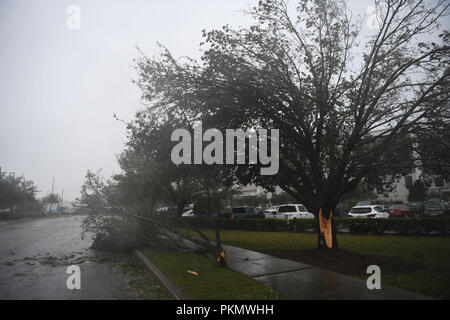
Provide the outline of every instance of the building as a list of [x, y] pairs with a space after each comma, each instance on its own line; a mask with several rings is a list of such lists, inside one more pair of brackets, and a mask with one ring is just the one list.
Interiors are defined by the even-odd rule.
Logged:
[[[428, 197], [437, 197], [446, 200], [450, 199], [450, 181], [446, 181], [443, 177], [425, 175], [420, 168], [415, 168], [413, 172], [406, 176], [401, 177], [394, 185], [394, 189], [387, 195], [378, 194], [377, 200], [386, 201], [396, 201], [407, 202], [410, 191], [409, 189], [419, 180], [422, 180], [428, 187], [427, 193]], [[371, 134], [377, 135], [382, 133], [386, 130], [376, 130]], [[416, 159], [419, 158], [418, 154], [414, 152], [414, 156]]]
[[377, 200], [386, 201], [394, 201], [407, 202], [410, 193], [409, 188], [420, 179], [423, 179], [428, 187], [427, 194], [426, 198], [439, 198], [443, 200], [450, 200], [450, 181], [438, 176], [433, 176], [423, 177], [420, 170], [416, 169], [414, 173], [410, 175], [402, 177], [394, 186], [394, 190], [387, 195], [378, 194]]

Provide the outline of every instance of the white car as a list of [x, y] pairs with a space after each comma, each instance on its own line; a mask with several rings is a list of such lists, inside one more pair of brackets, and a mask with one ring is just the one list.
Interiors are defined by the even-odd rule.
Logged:
[[265, 217], [266, 218], [277, 218], [278, 206], [274, 206], [269, 208], [264, 211]]
[[301, 204], [287, 204], [285, 205], [281, 205], [278, 209], [277, 218], [282, 219], [288, 220], [303, 219], [314, 219], [314, 215], [312, 213], [308, 212], [306, 208]]
[[182, 217], [196, 217], [196, 214], [192, 211], [194, 210], [187, 210], [189, 211], [185, 211], [182, 215]]
[[352, 208], [348, 215], [349, 217], [356, 218], [389, 218], [389, 214], [385, 211], [383, 207], [378, 205], [365, 205], [363, 206], [356, 206]]
[[166, 213], [170, 210], [169, 209], [168, 207], [163, 207], [156, 209], [156, 213], [161, 214]]

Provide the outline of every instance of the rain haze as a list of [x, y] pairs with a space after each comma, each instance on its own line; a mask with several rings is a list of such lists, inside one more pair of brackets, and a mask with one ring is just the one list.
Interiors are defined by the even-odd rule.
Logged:
[[[198, 56], [198, 45], [201, 40], [201, 30], [220, 26], [227, 23], [245, 24], [247, 18], [237, 11], [243, 1], [229, 1], [54, 1], [2, 1], [0, 5], [0, 64], [2, 71], [0, 77], [0, 155], [2, 170], [15, 172], [35, 181], [43, 196], [50, 191], [54, 176], [56, 189], [64, 188], [65, 199], [72, 200], [77, 197], [86, 171], [102, 169], [106, 176], [118, 170], [115, 157], [122, 149], [126, 138], [125, 124], [113, 119], [114, 112], [120, 119], [129, 120], [140, 107], [140, 92], [130, 81], [137, 77], [133, 67], [133, 60], [138, 54], [136, 46], [149, 55], [157, 53], [157, 42], [161, 43], [178, 55]], [[81, 30], [71, 30], [66, 25], [69, 15], [65, 10], [73, 3], [81, 8]]]

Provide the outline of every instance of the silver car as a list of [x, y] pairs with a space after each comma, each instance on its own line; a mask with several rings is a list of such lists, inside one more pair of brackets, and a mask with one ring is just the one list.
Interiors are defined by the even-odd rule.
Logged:
[[378, 205], [364, 205], [362, 206], [356, 206], [352, 208], [348, 215], [349, 217], [356, 218], [389, 218], [389, 214], [385, 211], [383, 207]]

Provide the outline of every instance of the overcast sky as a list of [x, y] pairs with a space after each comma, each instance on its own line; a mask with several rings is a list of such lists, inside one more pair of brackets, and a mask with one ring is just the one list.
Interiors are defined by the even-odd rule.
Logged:
[[[131, 61], [137, 56], [136, 45], [148, 55], [157, 54], [156, 41], [161, 42], [177, 56], [183, 55], [199, 57], [198, 46], [201, 41], [201, 30], [216, 28], [226, 24], [236, 26], [249, 24], [249, 18], [238, 12], [258, 0], [135, 0], [131, 1], [93, 0], [42, 0], [38, 1], [2, 0], [0, 6], [0, 163], [3, 171], [13, 171], [35, 181], [44, 196], [50, 191], [53, 176], [59, 193], [63, 187], [66, 200], [74, 200], [78, 195], [87, 170], [96, 170], [102, 168], [105, 177], [119, 171], [115, 157], [121, 151], [126, 140], [125, 125], [113, 119], [114, 112], [122, 119], [129, 120], [141, 106], [139, 102], [140, 91], [130, 82], [137, 77]], [[67, 23], [69, 15], [66, 11], [70, 5], [77, 5], [81, 10], [81, 30], [69, 30]], [[357, 14], [364, 14], [373, 1], [369, 0], [360, 1], [349, 1], [351, 9]]]

